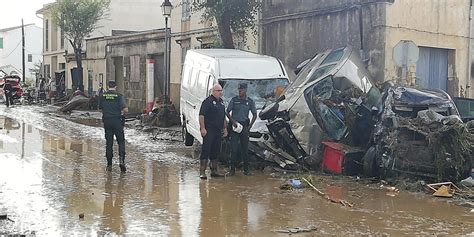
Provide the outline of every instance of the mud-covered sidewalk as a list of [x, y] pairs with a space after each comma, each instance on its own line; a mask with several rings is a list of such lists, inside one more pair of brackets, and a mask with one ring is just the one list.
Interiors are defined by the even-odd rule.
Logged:
[[290, 175], [283, 175], [268, 169], [264, 172], [255, 171], [253, 176], [247, 177], [240, 174], [232, 177], [203, 181], [198, 178], [197, 159], [199, 149], [186, 147], [172, 138], [177, 134], [171, 130], [165, 130], [163, 139], [151, 139], [155, 134], [126, 128], [128, 172], [122, 175], [116, 163], [111, 174], [105, 171], [104, 145], [105, 139], [100, 124], [76, 123], [57, 115], [53, 107], [20, 106], [8, 109], [0, 104], [0, 180], [0, 234], [30, 234], [54, 236], [63, 235], [136, 235], [189, 236], [222, 236], [229, 235], [252, 236], [287, 236], [287, 232], [307, 231], [297, 236], [338, 235], [436, 235], [469, 234], [474, 232], [473, 212], [469, 208], [451, 204], [445, 199], [436, 198], [423, 193], [403, 190], [395, 192], [375, 181], [346, 177], [317, 175], [313, 176], [314, 184], [333, 199], [341, 199], [352, 203], [353, 207], [343, 206], [320, 197], [312, 188], [283, 190], [279, 188]]

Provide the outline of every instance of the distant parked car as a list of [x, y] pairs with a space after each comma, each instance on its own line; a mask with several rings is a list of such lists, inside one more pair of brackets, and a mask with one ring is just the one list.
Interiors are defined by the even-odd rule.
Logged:
[[5, 95], [3, 89], [4, 84], [7, 82], [11, 83], [13, 90], [13, 100], [18, 100], [22, 97], [23, 93], [23, 91], [21, 85], [21, 80], [19, 76], [15, 75], [9, 75], [4, 77], [0, 80], [0, 82], [1, 94], [4, 99], [5, 97]]

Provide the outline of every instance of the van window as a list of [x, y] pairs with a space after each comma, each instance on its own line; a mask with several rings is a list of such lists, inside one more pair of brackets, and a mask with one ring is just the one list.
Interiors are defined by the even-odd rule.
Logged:
[[248, 87], [247, 92], [247, 96], [251, 98], [255, 101], [256, 107], [257, 109], [261, 109], [268, 101], [276, 99], [275, 93], [278, 89], [276, 88], [281, 87], [283, 90], [289, 84], [288, 80], [284, 78], [280, 79], [267, 79], [247, 80], [231, 79], [221, 80], [220, 83], [223, 88], [223, 94], [222, 98], [227, 105], [233, 97], [238, 95], [238, 87], [240, 83], [246, 83]]
[[199, 92], [200, 90], [202, 94], [200, 95], [207, 95], [208, 93], [207, 89], [208, 85], [208, 80], [209, 74], [205, 72], [201, 71], [199, 72], [198, 81], [198, 87], [197, 85]]
[[214, 85], [214, 82], [215, 78], [211, 75], [209, 75], [208, 80], [207, 95], [208, 97], [211, 93], [211, 90]]

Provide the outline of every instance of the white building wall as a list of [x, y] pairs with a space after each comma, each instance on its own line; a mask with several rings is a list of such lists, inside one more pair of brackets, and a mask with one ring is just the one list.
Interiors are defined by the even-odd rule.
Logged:
[[109, 11], [104, 19], [100, 20], [98, 24], [99, 28], [94, 31], [90, 36], [90, 38], [105, 36], [112, 36], [112, 30], [117, 30], [140, 31], [163, 28], [165, 24], [161, 9], [162, 1], [152, 0], [111, 0], [109, 7]]
[[[22, 68], [22, 32], [21, 27], [5, 32], [0, 32], [0, 37], [2, 37], [4, 44], [4, 48], [0, 50], [0, 66], [11, 65], [21, 72]], [[42, 28], [38, 27], [34, 25], [27, 25], [24, 27], [25, 33], [25, 75], [27, 80], [33, 80], [35, 75], [31, 71], [34, 67], [34, 63], [40, 63], [42, 60], [41, 52], [42, 54]], [[28, 62], [28, 56], [30, 53], [32, 56], [32, 62]]]

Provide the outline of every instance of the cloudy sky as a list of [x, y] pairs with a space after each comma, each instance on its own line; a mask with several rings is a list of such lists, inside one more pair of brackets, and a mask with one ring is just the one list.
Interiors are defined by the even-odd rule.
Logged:
[[24, 20], [24, 24], [34, 23], [38, 26], [42, 27], [42, 20], [36, 16], [36, 11], [42, 8], [43, 4], [53, 2], [56, 0], [0, 0], [1, 4], [0, 23], [0, 29], [16, 26], [20, 26], [22, 17]]

